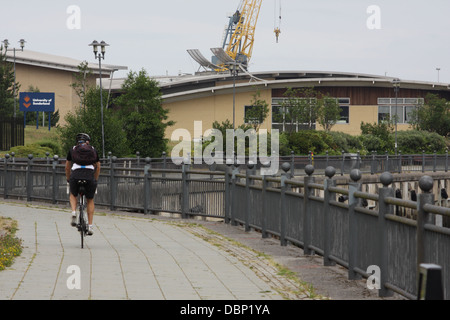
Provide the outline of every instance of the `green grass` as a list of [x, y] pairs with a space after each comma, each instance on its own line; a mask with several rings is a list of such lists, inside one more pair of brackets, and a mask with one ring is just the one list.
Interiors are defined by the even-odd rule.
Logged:
[[[50, 132], [47, 127], [41, 127], [37, 130], [35, 126], [28, 125], [25, 129], [25, 147], [22, 147], [24, 155], [16, 155], [19, 156], [26, 156], [36, 148], [31, 145], [42, 144], [47, 145], [51, 143], [55, 144], [60, 145], [59, 140], [58, 134], [55, 128], [52, 128]], [[8, 150], [6, 151], [0, 151], [0, 157], [3, 158], [7, 154], [11, 154], [12, 150]], [[45, 155], [45, 149], [42, 149], [42, 151]]]
[[49, 132], [48, 128], [40, 127], [39, 129], [35, 129], [37, 128], [32, 126], [27, 126], [25, 129], [25, 144], [32, 144], [45, 140], [54, 140], [52, 141], [58, 140], [58, 136], [57, 132], [55, 128], [53, 128]]

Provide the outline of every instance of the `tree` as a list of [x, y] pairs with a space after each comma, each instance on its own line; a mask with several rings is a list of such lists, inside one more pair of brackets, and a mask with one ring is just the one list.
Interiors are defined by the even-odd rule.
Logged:
[[86, 105], [86, 95], [89, 88], [90, 87], [88, 83], [87, 79], [89, 79], [92, 74], [92, 70], [88, 67], [88, 63], [87, 61], [83, 61], [78, 67], [79, 72], [74, 74], [75, 81], [70, 85], [75, 91], [76, 95], [79, 97], [80, 101], [80, 107], [85, 107]]
[[[65, 126], [57, 128], [63, 147], [63, 152], [68, 152], [75, 142], [75, 138], [77, 134], [83, 132], [89, 134], [91, 138], [91, 143], [97, 150], [101, 157], [102, 151], [102, 138], [101, 115], [100, 89], [91, 87], [87, 89], [85, 99], [86, 107], [77, 109], [74, 113], [67, 114], [65, 118], [66, 124]], [[112, 152], [114, 156], [121, 157], [126, 156], [130, 153], [125, 132], [122, 130], [123, 124], [121, 119], [110, 109], [104, 109], [105, 152]]]
[[252, 96], [253, 98], [251, 102], [251, 106], [247, 108], [244, 118], [245, 123], [249, 124], [257, 131], [267, 118], [270, 111], [269, 108], [269, 104], [264, 100], [260, 99], [261, 93], [258, 89]]
[[161, 93], [157, 82], [151, 79], [146, 72], [143, 68], [139, 73], [134, 72], [130, 72], [122, 87], [124, 93], [119, 97], [115, 99], [114, 104], [120, 107], [118, 112], [123, 119], [124, 128], [132, 153], [139, 151], [142, 156], [147, 157], [160, 157], [163, 151], [166, 152], [168, 140], [165, 137], [165, 131], [168, 126], [174, 125], [174, 121], [167, 121], [168, 117], [168, 110], [164, 109], [162, 105]]
[[394, 130], [394, 126], [391, 120], [383, 121], [377, 124], [375, 123], [373, 124], [361, 122], [361, 133], [360, 138], [361, 142], [365, 148], [369, 151], [376, 151], [379, 153], [383, 153], [386, 151], [390, 152], [394, 150], [395, 145], [393, 135]]
[[[15, 96], [17, 96], [14, 92], [14, 72], [13, 65], [9, 62], [6, 61], [6, 55], [4, 52], [2, 45], [0, 48], [0, 113], [2, 116], [9, 117], [13, 116], [14, 112], [14, 100]], [[16, 93], [19, 91], [20, 85], [17, 81], [16, 84]]]
[[324, 128], [326, 132], [330, 132], [332, 127], [334, 126], [341, 117], [341, 113], [342, 111], [336, 98], [331, 98], [328, 94], [321, 97], [318, 102], [318, 112], [317, 110], [319, 124]]
[[302, 114], [303, 106], [302, 99], [298, 98], [299, 90], [297, 89], [288, 88], [284, 95], [287, 99], [281, 103], [282, 111], [281, 117], [280, 121], [277, 118], [277, 122], [282, 122], [290, 124], [288, 131], [292, 132], [296, 126], [300, 121]]
[[450, 103], [445, 99], [440, 97], [436, 94], [428, 93], [425, 99], [425, 103], [416, 107], [417, 108], [411, 112], [411, 123], [415, 129], [427, 131], [431, 132], [435, 132], [442, 136], [450, 136]]
[[314, 88], [302, 88], [296, 89], [288, 88], [284, 95], [287, 99], [282, 104], [284, 119], [284, 123], [291, 123], [290, 130], [292, 132], [297, 124], [306, 125], [308, 129], [314, 129], [316, 121], [317, 121], [319, 104], [318, 105], [317, 98], [318, 95]]

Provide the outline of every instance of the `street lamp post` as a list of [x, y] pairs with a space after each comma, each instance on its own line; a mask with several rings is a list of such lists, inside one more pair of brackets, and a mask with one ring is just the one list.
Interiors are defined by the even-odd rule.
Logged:
[[[11, 51], [14, 52], [13, 58], [14, 72], [13, 95], [14, 95], [14, 118], [16, 118], [16, 48], [8, 49], [9, 45], [9, 43], [8, 39], [5, 39], [3, 42], [4, 48], [5, 46], [5, 52]], [[20, 39], [19, 41], [21, 49], [22, 53], [25, 46], [26, 41], [24, 39]]]
[[236, 78], [239, 72], [239, 63], [238, 63], [234, 61], [229, 63], [228, 64], [230, 72], [233, 77], [233, 128], [235, 131], [235, 116], [236, 88]]
[[[101, 116], [102, 138], [102, 155], [104, 159], [105, 157], [105, 148], [104, 129], [104, 124], [103, 105], [102, 84], [102, 77], [101, 60], [105, 58], [106, 47], [110, 45], [103, 41], [99, 43], [95, 40], [88, 46], [92, 46], [95, 57], [95, 58], [99, 60], [100, 83], [100, 87], [101, 109]], [[99, 45], [101, 49], [101, 51], [102, 52], [98, 53], [98, 49]]]
[[398, 94], [400, 87], [400, 79], [397, 78], [393, 80], [393, 84], [394, 88], [396, 102], [395, 113], [395, 154], [397, 155], [398, 146], [397, 133], [398, 115]]

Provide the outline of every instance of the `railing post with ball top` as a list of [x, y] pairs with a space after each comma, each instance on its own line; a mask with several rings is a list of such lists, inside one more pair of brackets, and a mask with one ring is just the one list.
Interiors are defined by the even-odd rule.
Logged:
[[309, 196], [313, 193], [313, 189], [308, 188], [310, 183], [314, 183], [315, 179], [312, 175], [314, 172], [314, 168], [312, 165], [308, 165], [304, 168], [307, 175], [304, 179], [304, 200], [303, 204], [304, 208], [303, 207], [304, 219], [303, 228], [304, 246], [303, 250], [305, 255], [311, 255], [312, 251], [309, 246], [311, 245], [311, 217], [309, 201]]
[[289, 178], [290, 174], [288, 173], [291, 167], [289, 163], [285, 162], [286, 163], [283, 163], [281, 167], [283, 171], [280, 182], [281, 182], [281, 195], [280, 204], [281, 208], [280, 213], [280, 240], [281, 246], [285, 246], [287, 245], [286, 236], [286, 222], [287, 218], [286, 201], [286, 194], [287, 186], [286, 182]]
[[428, 176], [423, 176], [419, 181], [419, 186], [422, 191], [418, 196], [417, 203], [417, 233], [416, 242], [417, 252], [417, 277], [419, 277], [420, 269], [420, 264], [427, 262], [425, 254], [425, 224], [430, 223], [431, 215], [423, 208], [427, 204], [434, 204], [434, 194], [430, 191], [432, 191], [434, 182], [432, 177]]
[[386, 203], [385, 198], [393, 198], [395, 195], [394, 188], [389, 187], [393, 181], [393, 175], [389, 172], [385, 172], [380, 177], [380, 181], [384, 187], [378, 189], [379, 198], [378, 203], [379, 210], [378, 215], [378, 240], [376, 243], [377, 247], [378, 265], [380, 269], [380, 284], [379, 297], [387, 297], [392, 296], [393, 292], [385, 287], [385, 283], [388, 283], [388, 241], [387, 226], [386, 215], [393, 213], [393, 206]]
[[335, 193], [329, 191], [329, 187], [335, 187], [337, 182], [333, 178], [336, 173], [336, 169], [330, 166], [325, 169], [326, 178], [324, 182], [324, 221], [323, 225], [324, 247], [324, 266], [334, 266], [335, 262], [329, 259], [331, 252], [331, 216], [331, 210], [330, 201], [337, 199]]
[[356, 219], [355, 208], [359, 205], [360, 201], [354, 195], [356, 191], [361, 191], [361, 183], [359, 183], [362, 177], [360, 170], [356, 169], [351, 171], [350, 176], [352, 182], [349, 183], [349, 197], [348, 204], [349, 208], [348, 219], [349, 236], [348, 243], [349, 248], [348, 253], [348, 276], [349, 280], [357, 280], [361, 279], [361, 275], [356, 272], [355, 269], [358, 259], [358, 228]]

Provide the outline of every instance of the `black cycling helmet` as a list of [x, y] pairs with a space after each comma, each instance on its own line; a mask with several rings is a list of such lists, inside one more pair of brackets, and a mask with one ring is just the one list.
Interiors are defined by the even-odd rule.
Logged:
[[80, 141], [85, 142], [90, 141], [91, 139], [89, 135], [85, 133], [81, 133], [77, 135], [76, 140], [77, 143], [82, 142]]

